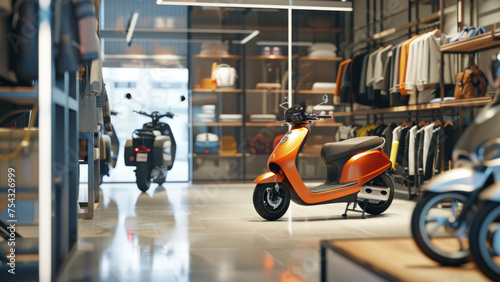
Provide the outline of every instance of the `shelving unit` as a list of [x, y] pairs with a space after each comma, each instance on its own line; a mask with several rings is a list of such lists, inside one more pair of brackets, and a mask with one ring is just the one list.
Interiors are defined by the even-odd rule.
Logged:
[[[0, 87], [0, 102], [5, 110], [9, 105], [20, 106], [30, 106], [38, 102], [38, 127], [39, 131], [38, 144], [39, 157], [38, 161], [38, 187], [16, 187], [16, 193], [21, 201], [24, 188], [34, 196], [30, 199], [38, 199], [39, 211], [39, 218], [38, 223], [39, 235], [37, 248], [39, 261], [36, 268], [30, 268], [30, 273], [22, 273], [23, 278], [29, 280], [51, 281], [56, 279], [59, 272], [65, 264], [76, 245], [78, 235], [77, 230], [77, 204], [79, 180], [78, 174], [78, 115], [79, 107], [77, 78], [75, 73], [66, 73], [60, 77], [55, 75], [55, 62], [51, 42], [52, 30], [50, 5], [39, 3], [40, 26], [38, 42], [40, 47], [38, 51], [39, 67], [38, 87]], [[22, 242], [30, 239], [16, 238], [16, 252], [20, 254], [25, 253], [31, 254], [31, 242]], [[23, 271], [23, 264], [20, 260], [16, 265], [16, 272]], [[16, 177], [22, 177], [22, 169], [18, 170]], [[0, 187], [1, 193], [8, 192], [4, 187]]]

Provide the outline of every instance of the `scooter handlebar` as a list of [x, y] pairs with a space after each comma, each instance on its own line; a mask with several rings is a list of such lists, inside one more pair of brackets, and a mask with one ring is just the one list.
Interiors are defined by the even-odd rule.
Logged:
[[333, 118], [333, 115], [319, 115], [315, 117], [318, 117], [316, 118], [325, 119], [329, 119]]

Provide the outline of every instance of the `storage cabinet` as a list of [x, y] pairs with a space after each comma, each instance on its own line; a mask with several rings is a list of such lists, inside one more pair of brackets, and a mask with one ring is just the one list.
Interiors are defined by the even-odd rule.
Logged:
[[[191, 12], [190, 28], [216, 28], [226, 31], [218, 39], [191, 43], [189, 63], [192, 97], [191, 105], [193, 125], [192, 132], [193, 147], [192, 162], [193, 167], [192, 176], [193, 181], [251, 181], [267, 170], [267, 161], [275, 143], [288, 131], [288, 127], [276, 122], [284, 119], [283, 111], [279, 106], [288, 95], [288, 58], [287, 36], [288, 28], [286, 11], [249, 10], [244, 12], [240, 10], [224, 9], [223, 20], [218, 22], [215, 15], [206, 18], [203, 24], [193, 17], [211, 13], [193, 8]], [[335, 82], [338, 65], [342, 58], [334, 56], [309, 56], [306, 49], [315, 42], [328, 42], [338, 45], [342, 31], [339, 23], [345, 19], [342, 15], [333, 22], [328, 20], [327, 26], [316, 26], [310, 21], [318, 16], [325, 19], [333, 13], [294, 11], [293, 33], [298, 45], [293, 47], [292, 61], [293, 79], [292, 84], [293, 104], [300, 104], [305, 107], [320, 103], [323, 94], [329, 94], [330, 105], [333, 103], [333, 90], [316, 90], [311, 87], [314, 82]], [[338, 124], [331, 120], [311, 124], [311, 139], [318, 144], [306, 144], [297, 163], [304, 179], [322, 179], [325, 172], [319, 155], [322, 143], [335, 141], [334, 136]], [[214, 64], [227, 64], [236, 69], [238, 76], [234, 88], [220, 88], [213, 81]], [[245, 31], [259, 31], [258, 37], [247, 42], [235, 40], [235, 35], [229, 33], [236, 30]], [[213, 142], [218, 142], [218, 152], [214, 153], [208, 147], [214, 146]], [[303, 34], [300, 42], [295, 34]], [[300, 86], [301, 76], [306, 84]], [[212, 52], [206, 47], [212, 44]], [[207, 132], [212, 140], [207, 141]], [[199, 140], [206, 140], [204, 145]], [[207, 147], [204, 152], [202, 145]]]

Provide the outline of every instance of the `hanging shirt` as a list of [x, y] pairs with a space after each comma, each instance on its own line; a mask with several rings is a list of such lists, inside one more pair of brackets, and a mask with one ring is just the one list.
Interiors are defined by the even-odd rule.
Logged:
[[396, 45], [394, 49], [393, 50], [393, 61], [392, 80], [390, 92], [393, 93], [399, 93], [399, 86], [400, 80], [399, 82], [400, 70], [400, 64], [401, 48], [404, 42], [400, 43], [401, 44]]
[[352, 62], [351, 60], [346, 66], [342, 76], [341, 85], [341, 103], [350, 103], [351, 101], [351, 72]]
[[[432, 123], [424, 128], [424, 134], [423, 153], [423, 168], [424, 174], [426, 174], [427, 168], [427, 159], [429, 156], [430, 149], [433, 133], [434, 128], [434, 124]], [[432, 167], [428, 169], [432, 170]]]
[[391, 73], [393, 64], [392, 62], [393, 52], [394, 49], [389, 52], [386, 61], [384, 65], [384, 75], [382, 83], [381, 94], [384, 95], [388, 95], [390, 87], [391, 77]]
[[367, 72], [369, 55], [368, 54], [364, 56], [362, 64], [360, 81], [359, 92], [360, 97], [363, 97], [367, 105], [367, 98], [366, 93], [367, 95], [366, 86], [366, 76]]
[[393, 47], [392, 44], [388, 46], [379, 51], [376, 56], [375, 61], [373, 73], [373, 89], [376, 90], [381, 90], [382, 88], [382, 82], [384, 78], [384, 66], [386, 62], [387, 58], [388, 55], [391, 51]]
[[408, 56], [410, 45], [413, 41], [419, 37], [419, 35], [416, 35], [404, 42], [401, 48], [400, 63], [400, 75], [399, 79], [400, 83], [399, 88], [401, 94], [404, 95], [408, 95], [408, 93], [405, 88], [406, 77], [406, 73], [408, 60]]
[[417, 126], [413, 126], [410, 130], [409, 132], [408, 159], [408, 171], [409, 175], [415, 175], [415, 156], [416, 146], [415, 148], [416, 138]]
[[[393, 137], [391, 141], [392, 143], [390, 154], [390, 158], [392, 165], [392, 167], [395, 171], [396, 167], [396, 164], [397, 154], [399, 147], [399, 141], [401, 137], [402, 128], [401, 126], [397, 126], [393, 131], [392, 133], [392, 137]], [[386, 142], [389, 142], [389, 140], [386, 140]]]

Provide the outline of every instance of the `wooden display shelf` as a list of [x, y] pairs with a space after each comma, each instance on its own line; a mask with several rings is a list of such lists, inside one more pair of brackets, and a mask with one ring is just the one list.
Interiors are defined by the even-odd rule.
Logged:
[[[288, 90], [278, 89], [247, 89], [246, 92], [249, 93], [255, 94], [262, 93], [271, 93], [280, 94], [284, 94], [288, 93]], [[294, 93], [294, 91], [291, 92]]]
[[245, 125], [249, 127], [279, 127], [283, 125], [285, 123], [283, 122], [247, 122]]
[[327, 62], [340, 62], [344, 60], [342, 57], [318, 57], [304, 56], [299, 58], [299, 61], [310, 61]]
[[219, 96], [217, 94], [213, 94], [213, 91], [208, 93], [212, 93], [212, 95], [198, 95], [198, 97], [191, 97], [191, 101], [194, 102], [204, 102], [204, 103], [208, 102], [212, 102], [218, 100]]
[[[299, 90], [298, 89], [297, 94], [334, 94], [334, 90]], [[344, 103], [346, 104], [340, 104], [343, 105], [351, 105], [348, 103]]]
[[237, 60], [241, 60], [243, 56], [237, 55], [228, 54], [224, 55], [220, 54], [221, 55], [215, 54], [197, 54], [192, 57], [195, 59], [206, 59], [215, 60], [220, 59]]
[[492, 97], [478, 97], [480, 98], [465, 99], [449, 101], [445, 101], [437, 103], [434, 103], [415, 105], [402, 106], [386, 108], [369, 110], [365, 110], [350, 112], [337, 112], [332, 115], [335, 117], [342, 117], [362, 115], [378, 114], [391, 113], [396, 113], [414, 111], [437, 110], [442, 108], [461, 107], [472, 107], [483, 106], [492, 101]]
[[[239, 157], [243, 157], [243, 153], [226, 153], [219, 151], [219, 153], [217, 154], [199, 154], [195, 153], [193, 154], [193, 158], [196, 157], [211, 157], [215, 158], [220, 157], [224, 157], [228, 158], [235, 157], [235, 158]], [[246, 156], [247, 156], [251, 155], [247, 153]]]
[[315, 122], [310, 124], [310, 125], [318, 127], [339, 127], [343, 125], [343, 123], [332, 122], [332, 121], [321, 120], [319, 121], [315, 121]]
[[23, 105], [32, 104], [38, 102], [38, 89], [31, 87], [0, 87], [0, 100], [16, 104]]
[[[225, 26], [217, 25], [201, 25], [193, 25], [192, 28], [199, 29], [219, 29], [223, 30], [227, 29], [232, 30], [246, 30], [251, 31], [256, 30], [274, 32], [287, 32], [288, 28], [287, 26], [247, 26], [243, 27], [242, 25], [223, 25]], [[338, 27], [298, 27], [299, 32], [309, 33], [314, 32], [338, 33], [343, 31], [343, 29]]]
[[493, 97], [487, 96], [489, 97], [480, 97], [476, 98], [464, 99], [449, 101], [444, 101], [440, 103], [441, 107], [441, 108], [458, 107], [466, 107], [483, 106], [487, 104], [492, 101]]
[[[420, 251], [412, 238], [388, 238], [380, 239], [352, 239], [325, 241], [321, 241], [321, 281], [331, 281], [335, 274], [342, 269], [333, 267], [328, 258], [330, 255], [328, 251], [332, 251], [336, 254], [357, 266], [372, 273], [377, 278], [376, 281], [479, 281], [489, 281], [476, 267], [473, 262], [469, 262], [459, 267], [447, 266], [443, 266], [429, 258]], [[440, 238], [434, 240], [439, 241], [441, 245], [447, 244], [453, 248], [457, 245], [456, 239]], [[341, 258], [334, 256], [335, 260]]]
[[214, 89], [200, 88], [195, 88], [191, 91], [194, 93], [242, 93], [242, 90], [240, 89], [219, 88]]
[[[271, 60], [284, 61], [288, 60], [288, 56], [286, 55], [258, 55], [256, 56], [248, 56], [247, 59], [250, 60]], [[295, 59], [299, 56], [295, 54], [295, 55], [292, 56], [292, 59]]]
[[451, 43], [445, 44], [440, 47], [441, 52], [446, 53], [472, 53], [496, 47], [500, 47], [500, 29], [498, 30], [492, 31], [464, 40]]
[[208, 123], [194, 123], [193, 126], [211, 126], [218, 127], [216, 126], [229, 127], [239, 127], [243, 126], [243, 122], [212, 122]]

